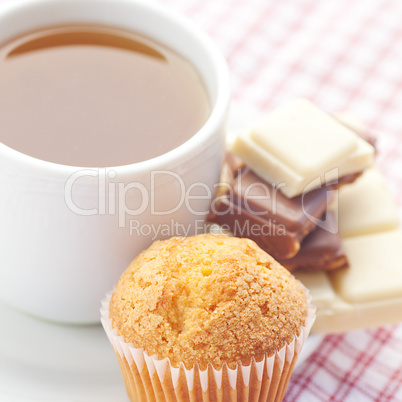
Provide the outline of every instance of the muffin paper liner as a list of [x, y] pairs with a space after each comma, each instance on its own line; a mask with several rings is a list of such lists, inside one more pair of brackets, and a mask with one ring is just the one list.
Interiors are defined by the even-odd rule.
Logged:
[[123, 336], [119, 336], [117, 330], [112, 328], [112, 322], [109, 316], [109, 304], [113, 292], [108, 293], [102, 302], [101, 309], [101, 322], [116, 354], [124, 379], [128, 395], [132, 401], [189, 401], [194, 402], [231, 401], [281, 401], [284, 397], [289, 380], [298, 356], [315, 320], [315, 307], [311, 305], [311, 297], [307, 289], [303, 287], [307, 293], [308, 307], [308, 314], [304, 325], [300, 329], [299, 335], [295, 337], [291, 343], [284, 345], [281, 349], [271, 356], [265, 355], [261, 361], [256, 361], [253, 356], [249, 365], [244, 365], [239, 361], [233, 370], [225, 363], [217, 371], [210, 362], [205, 370], [201, 370], [197, 364], [191, 369], [186, 369], [182, 362], [178, 367], [173, 367], [169, 359], [158, 359], [156, 355], [149, 356], [142, 348], [136, 348], [133, 344], [125, 342]]

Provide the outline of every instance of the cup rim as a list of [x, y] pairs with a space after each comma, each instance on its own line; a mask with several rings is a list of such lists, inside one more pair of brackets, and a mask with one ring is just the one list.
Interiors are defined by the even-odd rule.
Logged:
[[[136, 174], [161, 169], [166, 166], [174, 166], [177, 161], [185, 160], [186, 156], [197, 150], [202, 149], [202, 145], [211, 139], [224, 122], [229, 106], [231, 92], [228, 66], [224, 57], [211, 38], [201, 29], [184, 16], [156, 3], [139, 0], [102, 0], [103, 2], [112, 3], [114, 8], [127, 4], [131, 4], [148, 11], [156, 13], [165, 20], [178, 25], [192, 35], [202, 49], [207, 50], [209, 57], [209, 63], [215, 74], [217, 85], [216, 98], [212, 103], [211, 112], [208, 118], [200, 129], [186, 141], [175, 148], [167, 152], [147, 160], [125, 165], [84, 167], [72, 165], [65, 165], [40, 159], [21, 152], [4, 144], [0, 140], [0, 159], [3, 155], [9, 160], [15, 161], [31, 170], [37, 170], [48, 173], [64, 175], [70, 175], [81, 169], [96, 169], [100, 168], [112, 171], [121, 176]], [[96, 3], [92, 0], [46, 0], [15, 0], [12, 2], [4, 4], [0, 11], [0, 20], [7, 18], [9, 14], [23, 10], [27, 7], [39, 7], [49, 5], [54, 6], [56, 2], [61, 6], [68, 4]], [[201, 75], [199, 68], [195, 67]]]

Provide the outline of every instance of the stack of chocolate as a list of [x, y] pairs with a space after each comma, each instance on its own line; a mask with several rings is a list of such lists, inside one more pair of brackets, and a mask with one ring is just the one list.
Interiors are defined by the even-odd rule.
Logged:
[[349, 266], [339, 233], [337, 216], [338, 204], [337, 189], [355, 181], [365, 169], [373, 165], [375, 156], [373, 141], [343, 116], [333, 117], [306, 100], [300, 99], [285, 105], [273, 111], [248, 132], [237, 137], [230, 147], [223, 170], [220, 191], [211, 206], [210, 222], [215, 223], [239, 237], [247, 237], [253, 240], [290, 270], [330, 270]]

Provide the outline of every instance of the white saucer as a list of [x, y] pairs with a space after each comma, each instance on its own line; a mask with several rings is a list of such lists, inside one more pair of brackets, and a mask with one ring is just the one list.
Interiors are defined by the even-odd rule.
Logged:
[[54, 402], [127, 402], [128, 400], [116, 358], [107, 338], [101, 326], [69, 326], [53, 324], [33, 318], [11, 308], [0, 302], [0, 320], [1, 324], [0, 341], [0, 401], [9, 402], [45, 401]]
[[[68, 326], [49, 323], [26, 315], [7, 306], [0, 302], [0, 320], [1, 324], [0, 343], [0, 401], [9, 402], [111, 402], [128, 402], [121, 374], [113, 351], [101, 326]], [[312, 335], [308, 338], [297, 363], [297, 368], [316, 349], [324, 336], [318, 335]]]

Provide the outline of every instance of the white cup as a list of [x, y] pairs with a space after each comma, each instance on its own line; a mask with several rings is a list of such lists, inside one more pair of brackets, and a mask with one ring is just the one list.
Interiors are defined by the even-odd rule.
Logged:
[[211, 115], [200, 130], [186, 142], [173, 150], [150, 160], [130, 165], [102, 169], [80, 168], [56, 164], [30, 157], [0, 143], [0, 298], [14, 307], [44, 319], [68, 323], [98, 323], [100, 301], [106, 292], [111, 289], [131, 260], [155, 238], [192, 234], [203, 229], [202, 224], [208, 209], [214, 185], [218, 182], [224, 147], [225, 122], [230, 94], [228, 73], [225, 61], [211, 40], [191, 22], [155, 4], [138, 0], [30, 0], [5, 3], [0, 7], [0, 44], [20, 34], [42, 27], [73, 23], [96, 23], [131, 29], [165, 44], [192, 62], [204, 80], [211, 102]]

